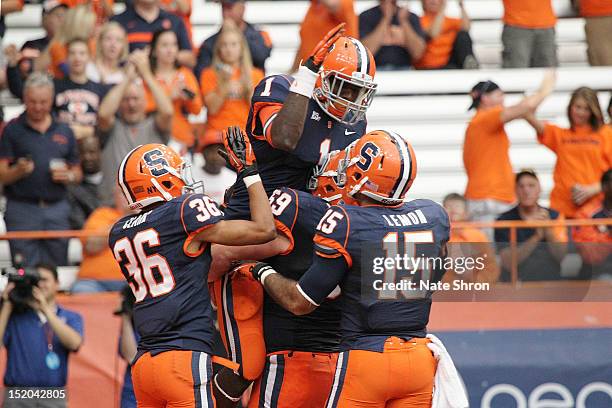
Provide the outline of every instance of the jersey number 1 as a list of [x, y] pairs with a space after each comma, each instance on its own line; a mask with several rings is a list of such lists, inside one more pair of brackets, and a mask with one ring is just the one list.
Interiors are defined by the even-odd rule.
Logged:
[[[175, 287], [175, 280], [166, 258], [159, 254], [147, 255], [144, 250], [144, 245], [147, 244], [150, 249], [160, 245], [159, 236], [158, 232], [153, 228], [138, 232], [131, 242], [129, 238], [125, 237], [115, 243], [113, 250], [114, 257], [127, 271], [129, 275], [134, 280], [128, 284], [134, 293], [136, 303], [146, 299], [147, 294], [156, 297], [169, 293]], [[158, 270], [161, 280], [157, 281], [153, 273], [154, 268]]]

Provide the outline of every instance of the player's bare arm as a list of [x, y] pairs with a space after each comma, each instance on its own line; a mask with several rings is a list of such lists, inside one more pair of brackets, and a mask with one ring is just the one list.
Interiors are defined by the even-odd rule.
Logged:
[[316, 309], [317, 305], [307, 299], [298, 287], [298, 283], [294, 280], [285, 277], [276, 272], [272, 267], [264, 263], [258, 263], [253, 267], [252, 272], [254, 277], [261, 282], [265, 289], [275, 302], [290, 312], [296, 315], [302, 315], [310, 313]]
[[214, 281], [231, 268], [232, 262], [240, 260], [263, 260], [275, 256], [284, 252], [290, 247], [291, 243], [285, 236], [278, 234], [275, 239], [267, 243], [259, 245], [248, 245], [240, 247], [216, 244], [212, 246], [211, 250], [212, 258], [212, 262], [209, 273], [209, 281]]
[[249, 140], [239, 127], [229, 127], [223, 134], [223, 139], [226, 150], [226, 161], [235, 168], [239, 176], [244, 182], [248, 190], [251, 215], [251, 221], [237, 220], [222, 221], [202, 231], [195, 237], [196, 245], [202, 242], [207, 242], [233, 246], [262, 244], [273, 240], [276, 236], [276, 230], [268, 199], [259, 176], [255, 159]]
[[326, 35], [317, 45], [312, 52], [310, 57], [301, 65], [298, 71], [294, 76], [295, 80], [291, 86], [291, 90], [277, 116], [272, 124], [270, 129], [272, 142], [276, 148], [287, 151], [293, 151], [297, 145], [300, 139], [306, 118], [308, 105], [317, 80], [320, 67], [334, 42], [344, 33], [344, 23], [342, 23], [332, 29]]

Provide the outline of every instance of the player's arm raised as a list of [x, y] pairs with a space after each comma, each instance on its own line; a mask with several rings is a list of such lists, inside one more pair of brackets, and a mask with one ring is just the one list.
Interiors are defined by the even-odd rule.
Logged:
[[298, 71], [294, 76], [294, 81], [291, 86], [289, 94], [283, 104], [277, 116], [271, 124], [270, 135], [272, 142], [276, 148], [287, 151], [293, 151], [299, 142], [303, 129], [306, 117], [309, 101], [311, 97], [318, 77], [318, 73], [325, 57], [329, 52], [332, 45], [339, 37], [343, 35], [345, 23], [341, 23], [326, 34], [326, 35], [317, 45], [312, 52], [309, 58], [300, 65]]
[[259, 176], [255, 159], [249, 140], [239, 127], [229, 127], [223, 134], [223, 139], [226, 150], [226, 159], [235, 169], [247, 187], [250, 201], [251, 220], [223, 220], [200, 232], [195, 238], [196, 240], [219, 244], [236, 246], [262, 244], [273, 240], [276, 236], [276, 230], [268, 199]]

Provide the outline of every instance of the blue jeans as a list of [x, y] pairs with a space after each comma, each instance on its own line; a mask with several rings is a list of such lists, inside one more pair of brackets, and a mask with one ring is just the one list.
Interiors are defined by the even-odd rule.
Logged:
[[[56, 230], [70, 230], [70, 225], [69, 221], [70, 207], [68, 200], [63, 200], [43, 206], [32, 203], [8, 199], [4, 216], [7, 231], [22, 231], [43, 230], [47, 231]], [[34, 266], [40, 263], [45, 263], [60, 266], [68, 265], [68, 239], [21, 240], [10, 240], [9, 244], [13, 261], [18, 253], [22, 258], [21, 262], [23, 266]]]
[[82, 279], [78, 279], [71, 289], [71, 293], [85, 293], [108, 292], [117, 292], [122, 290], [126, 285], [126, 280], [104, 280]]

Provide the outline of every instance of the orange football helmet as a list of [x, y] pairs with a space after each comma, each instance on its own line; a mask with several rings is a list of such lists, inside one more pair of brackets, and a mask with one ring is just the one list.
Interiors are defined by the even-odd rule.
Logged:
[[129, 208], [133, 210], [143, 208], [157, 202], [168, 201], [183, 194], [203, 189], [203, 181], [195, 182], [191, 174], [191, 165], [187, 163], [171, 148], [162, 144], [145, 144], [135, 148], [125, 156], [118, 170], [118, 183], [128, 203]]
[[312, 194], [325, 200], [331, 205], [337, 204], [344, 198], [344, 186], [346, 181], [345, 174], [346, 158], [347, 150], [330, 151], [325, 160], [322, 164], [315, 167], [308, 184], [308, 188]]
[[[338, 121], [347, 124], [354, 124], [363, 118], [372, 101], [377, 85], [374, 81], [376, 69], [373, 55], [360, 41], [351, 37], [340, 37], [332, 46], [329, 52], [323, 61], [313, 95], [323, 110]], [[352, 94], [345, 89], [353, 90]], [[351, 95], [350, 99], [346, 98]]]
[[417, 174], [417, 165], [415, 153], [411, 145], [397, 133], [380, 130], [376, 130], [368, 133], [360, 138], [355, 145], [351, 147], [347, 155], [346, 180], [345, 191], [349, 197], [353, 197], [358, 193], [386, 205], [395, 205], [403, 202], [406, 194], [410, 188]]

